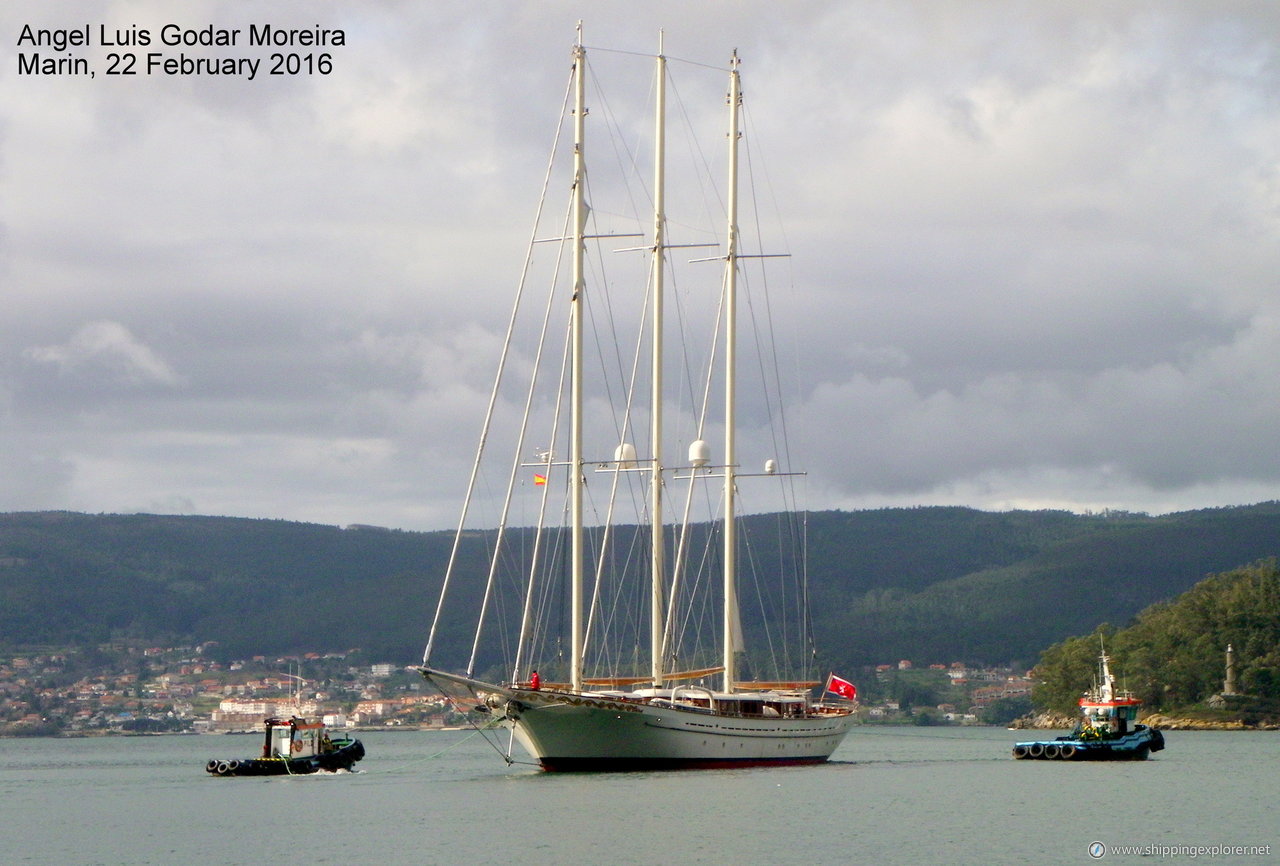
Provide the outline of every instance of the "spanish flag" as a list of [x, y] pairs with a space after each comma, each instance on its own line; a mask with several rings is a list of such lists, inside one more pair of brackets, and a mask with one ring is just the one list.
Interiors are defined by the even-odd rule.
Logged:
[[546, 475], [536, 474], [534, 476], [534, 485], [545, 485], [547, 481]]

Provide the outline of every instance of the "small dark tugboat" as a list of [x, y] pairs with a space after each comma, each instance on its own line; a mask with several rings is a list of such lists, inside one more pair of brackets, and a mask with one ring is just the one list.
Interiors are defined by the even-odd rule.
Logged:
[[1165, 745], [1163, 736], [1159, 730], [1135, 723], [1141, 702], [1128, 691], [1116, 691], [1114, 676], [1109, 669], [1109, 659], [1105, 652], [1101, 653], [1099, 682], [1079, 700], [1082, 716], [1071, 734], [1046, 741], [1019, 742], [1013, 746], [1012, 755], [1016, 759], [1065, 760], [1146, 760], [1151, 752], [1162, 750]]
[[265, 720], [265, 738], [261, 756], [256, 758], [224, 760], [210, 760], [205, 768], [208, 773], [218, 776], [260, 776], [309, 774], [321, 771], [348, 770], [366, 754], [360, 740], [348, 737], [330, 738], [323, 722], [295, 717], [289, 719], [269, 718]]

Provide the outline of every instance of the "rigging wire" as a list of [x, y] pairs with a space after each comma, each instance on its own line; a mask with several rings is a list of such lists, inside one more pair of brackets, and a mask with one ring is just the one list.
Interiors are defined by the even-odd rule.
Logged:
[[[533, 762], [517, 760], [513, 757], [514, 751], [510, 743], [505, 751], [501, 748], [496, 739], [490, 737], [488, 733], [502, 730], [502, 725], [498, 720], [489, 719], [482, 725], [473, 720], [473, 712], [463, 712], [458, 710], [472, 731], [468, 736], [435, 753], [413, 761], [406, 762], [398, 767], [391, 768], [392, 770], [405, 768], [424, 761], [437, 758], [479, 735], [508, 765], [519, 764], [539, 766]], [[447, 702], [457, 710], [457, 698], [447, 692], [434, 680], [428, 677], [429, 681]], [[474, 700], [479, 701], [479, 697], [469, 687], [465, 687]]]
[[[583, 46], [593, 53], [605, 53], [648, 58], [652, 59], [658, 56], [650, 52], [644, 52], [595, 46]], [[700, 68], [721, 72], [727, 72], [729, 67], [722, 65], [717, 65], [664, 55], [669, 62], [677, 62]]]
[[[764, 326], [757, 325], [753, 330], [757, 339], [757, 361], [763, 386], [761, 390], [767, 401], [775, 452], [782, 458], [784, 467], [793, 467], [790, 427], [786, 403], [780, 401], [775, 411], [768, 396], [773, 393], [783, 393], [776, 324], [772, 302], [773, 294], [769, 280], [769, 269], [760, 265]], [[780, 490], [783, 496], [780, 514], [792, 516], [789, 534], [799, 549], [800, 573], [795, 581], [802, 642], [813, 645], [807, 561], [807, 537], [808, 513], [799, 507], [800, 498], [797, 494], [795, 476], [788, 475], [781, 478]], [[757, 187], [754, 137], [746, 136], [748, 177], [757, 239], [764, 235], [760, 219], [760, 197]], [[764, 184], [768, 190], [774, 212], [779, 213], [780, 209], [767, 167], [767, 161], [760, 161], [764, 171]], [[778, 225], [785, 249], [789, 249], [784, 225], [780, 219]], [[750, 108], [744, 105], [744, 126], [750, 127]], [[751, 301], [753, 294], [748, 294], [748, 305], [755, 323], [756, 307]], [[760, 340], [762, 332], [768, 335], [762, 346]], [[793, 358], [798, 364], [798, 353], [793, 353]], [[793, 338], [793, 346], [799, 341]]]
[[[524, 658], [524, 651], [528, 637], [530, 614], [537, 571], [547, 505], [549, 488], [544, 485], [543, 495], [540, 499], [538, 517], [535, 527], [534, 548], [529, 559], [528, 577], [514, 662], [511, 677], [512, 681], [518, 680]], [[525, 407], [524, 420], [513, 457], [511, 478], [513, 483], [517, 472], [522, 471], [521, 457], [531, 416], [530, 409], [534, 401], [537, 380], [546, 339], [549, 332], [555, 294], [554, 290], [548, 293], [537, 352], [535, 356]], [[567, 373], [567, 359], [569, 339], [566, 333], [562, 354], [560, 386], [556, 393], [563, 393], [563, 381]], [[557, 402], [552, 425], [551, 443], [557, 440], [562, 402]], [[560, 271], [563, 261], [563, 239], [561, 245], [562, 254], [557, 257], [551, 281], [553, 287], [558, 283]], [[572, 218], [572, 206], [565, 213], [561, 237], [563, 238]], [[547, 447], [544, 470], [549, 472], [552, 455], [552, 446]]]
[[[504, 373], [525, 284], [533, 258], [533, 243], [545, 203], [561, 135], [563, 124], [558, 121], [551, 152], [535, 214], [533, 234], [528, 245], [507, 330], [502, 353], [484, 420], [471, 475], [467, 488], [461, 515], [443, 580], [440, 594], [423, 655], [423, 667], [429, 664], [444, 604], [452, 579], [463, 532], [469, 512], [481, 460], [487, 441], [496, 406], [499, 388]], [[566, 110], [572, 90], [572, 75], [562, 100], [561, 117]]]
[[[588, 534], [595, 565], [583, 652], [606, 672], [622, 668], [627, 650], [607, 648], [617, 638], [638, 637], [629, 653], [637, 656], [644, 617], [644, 598], [630, 578], [639, 571], [637, 550], [643, 540], [642, 531], [620, 532], [619, 516], [628, 495], [641, 526], [650, 520], [647, 497], [636, 493], [635, 475], [614, 467], [607, 499], [596, 500], [586, 488], [593, 512], [601, 528]], [[562, 649], [544, 634], [557, 612], [561, 591], [553, 574], [564, 565], [565, 547], [563, 526], [553, 529], [551, 515], [552, 484], [544, 486], [532, 537], [525, 530], [518, 533], [519, 548], [507, 536], [519, 464], [533, 413], [527, 410], [525, 426], [520, 427], [493, 553], [518, 567], [511, 572], [513, 581], [523, 561], [527, 566], [511, 679], [515, 680], [530, 660], [535, 668], [558, 656]], [[695, 501], [710, 514], [716, 514], [714, 489], [702, 482], [713, 473], [692, 471], [678, 530], [669, 541], [674, 550], [665, 580], [669, 582], [667, 616], [663, 628], [663, 660], [681, 657], [701, 633], [715, 631], [714, 605], [707, 584], [715, 584], [708, 574], [717, 555], [713, 544], [719, 533], [715, 519], [699, 527], [693, 516]], [[605, 374], [600, 379], [603, 395], [612, 406], [616, 394], [626, 394], [618, 412], [610, 415], [618, 444], [631, 440], [638, 428], [634, 398], [641, 385], [642, 368], [639, 359], [648, 329], [646, 317], [641, 316], [629, 375], [623, 357], [622, 329], [628, 319], [616, 306], [598, 240], [587, 263], [594, 288], [584, 298], [595, 344], [594, 360]], [[697, 343], [710, 348], [698, 364], [691, 356], [691, 332], [697, 328], [685, 305], [690, 295], [677, 279], [678, 272], [670, 261], [669, 290], [674, 298], [683, 365], [684, 376], [673, 377], [681, 406], [688, 399], [683, 426], [697, 439], [706, 438], [715, 379], [723, 373], [716, 366], [723, 354], [722, 337], [726, 287], [723, 283], [709, 339]], [[778, 357], [776, 325], [767, 269], [761, 269], [760, 292], [750, 278], [742, 280], [749, 318], [755, 338], [755, 373], [760, 377], [764, 404], [775, 451], [790, 466], [791, 443], [785, 410], [774, 405], [773, 392], [782, 385], [781, 365]], [[479, 630], [493, 618], [504, 641], [509, 640], [508, 611], [500, 597], [498, 574], [490, 572], [467, 671], [471, 675], [479, 662]], [[484, 451], [490, 425], [494, 419], [497, 390], [504, 377], [513, 340], [515, 318], [525, 292], [534, 240], [526, 257], [497, 378], [485, 418], [477, 462]], [[648, 190], [638, 197], [631, 183], [645, 184], [636, 167], [635, 151], [618, 137], [610, 137], [615, 161], [629, 180], [624, 191], [633, 208], [638, 198], [648, 198]], [[708, 160], [697, 144], [699, 136], [689, 135], [690, 155], [704, 170], [692, 172], [706, 210], [714, 200], [725, 206], [714, 184], [709, 182]], [[745, 563], [756, 576], [755, 592], [757, 604], [771, 604], [780, 595], [760, 578], [759, 552], [750, 537], [744, 533]], [[807, 547], [807, 514], [801, 526], [778, 524], [774, 545], [780, 553], [789, 545], [803, 553]], [[525, 403], [526, 410], [534, 406], [533, 394], [547, 336], [554, 288], [549, 297]], [[449, 588], [458, 556], [458, 546], [478, 477], [478, 470], [474, 470], [445, 578], [445, 590]], [[749, 146], [746, 164], [757, 239], [762, 234], [756, 176]], [[553, 434], [543, 466], [545, 472], [553, 466], [552, 452], [562, 432], [559, 418], [564, 401], [554, 402]], [[614, 111], [591, 78], [609, 133], [616, 133], [621, 126]], [[808, 586], [799, 591], [800, 629], [812, 644], [812, 630], [808, 615]], [[775, 649], [773, 632], [766, 631], [767, 654], [775, 668], [785, 666], [787, 641], [782, 641], [782, 650]], [[796, 502], [795, 480], [785, 476], [778, 479], [784, 504]], [[442, 590], [424, 657], [425, 666], [435, 640], [445, 594]], [[782, 631], [788, 633], [795, 625], [793, 604], [784, 604]], [[552, 171], [553, 157], [538, 206], [535, 233], [542, 216]], [[559, 144], [573, 83], [571, 75], [555, 140]], [[674, 85], [672, 89], [686, 127], [692, 129], [685, 103]], [[606, 211], [590, 210], [592, 230], [598, 230]], [[566, 231], [561, 232], [561, 254], [554, 271], [560, 275]], [[592, 192], [592, 177], [584, 174], [585, 191]], [[681, 603], [700, 598], [677, 616]], [[749, 511], [747, 499], [739, 499], [739, 512]], [[611, 336], [612, 354], [605, 349], [605, 334]], [[561, 360], [561, 383], [567, 375], [567, 364]], [[801, 554], [802, 585], [808, 582]], [[700, 371], [702, 381], [695, 386], [695, 374]], [[658, 443], [650, 443], [649, 450], [656, 453]], [[592, 418], [592, 424], [605, 421], [601, 416]], [[498, 595], [490, 610], [490, 594]], [[705, 544], [700, 552], [694, 550], [698, 542]], [[723, 491], [719, 492], [719, 506], [723, 505]]]

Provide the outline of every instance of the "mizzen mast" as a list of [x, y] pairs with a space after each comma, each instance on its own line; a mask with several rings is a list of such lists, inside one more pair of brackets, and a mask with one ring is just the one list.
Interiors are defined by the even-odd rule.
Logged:
[[665, 254], [665, 108], [666, 62], [660, 30], [656, 74], [654, 193], [654, 227], [651, 298], [652, 310], [651, 437], [652, 459], [650, 481], [651, 539], [651, 600], [650, 623], [652, 684], [656, 688], [663, 686], [664, 670], [663, 646], [665, 631], [664, 590], [665, 579], [662, 489], [663, 395], [663, 309]]

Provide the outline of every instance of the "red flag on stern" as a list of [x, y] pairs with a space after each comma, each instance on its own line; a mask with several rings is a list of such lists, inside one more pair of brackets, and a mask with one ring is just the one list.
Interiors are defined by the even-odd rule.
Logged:
[[536, 474], [534, 476], [534, 485], [545, 485], [547, 481], [546, 475]]
[[826, 692], [830, 692], [848, 700], [852, 701], [857, 699], [857, 689], [852, 683], [833, 674], [830, 674], [825, 689]]

